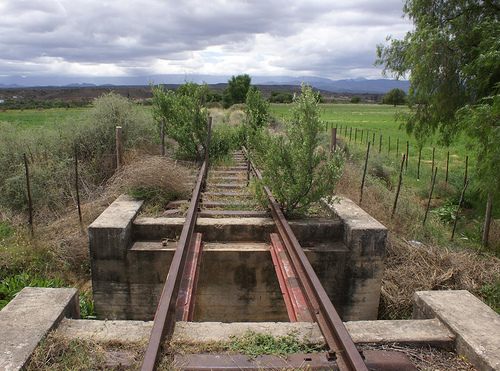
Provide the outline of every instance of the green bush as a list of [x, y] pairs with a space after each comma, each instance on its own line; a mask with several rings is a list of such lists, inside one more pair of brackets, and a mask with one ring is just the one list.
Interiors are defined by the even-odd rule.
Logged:
[[79, 154], [79, 168], [81, 183], [85, 185], [81, 190], [83, 198], [94, 190], [112, 175], [115, 169], [115, 126], [123, 126], [124, 147], [129, 148], [152, 144], [154, 140], [154, 132], [151, 115], [138, 107], [128, 99], [113, 93], [109, 93], [97, 98], [89, 110], [75, 122], [63, 123], [54, 131], [43, 127], [27, 131], [7, 123], [0, 123], [0, 169], [0, 206], [16, 212], [25, 211], [27, 207], [26, 196], [26, 183], [23, 156], [26, 152], [29, 164], [33, 200], [35, 212], [45, 215], [48, 212], [57, 212], [74, 200], [74, 149], [76, 143]]
[[159, 125], [165, 124], [165, 134], [179, 143], [176, 153], [178, 157], [191, 160], [200, 160], [204, 157], [207, 135], [207, 129], [208, 111], [205, 106], [207, 100], [207, 96], [209, 91], [207, 85], [198, 85], [194, 83], [187, 83], [182, 85], [175, 91], [169, 90], [165, 90], [163, 86], [159, 86], [153, 87], [153, 102], [154, 118]]
[[244, 128], [240, 125], [233, 126], [226, 124], [222, 124], [214, 127], [212, 131], [210, 146], [210, 157], [211, 161], [217, 161], [229, 155], [230, 152], [241, 148], [244, 142]]
[[350, 100], [350, 102], [355, 104], [360, 103], [361, 99], [361, 98], [357, 96], [353, 96]]
[[257, 156], [259, 162], [263, 167], [263, 173], [264, 183], [270, 187], [275, 197], [280, 204], [285, 214], [304, 213], [312, 203], [319, 201], [323, 197], [328, 197], [332, 196], [337, 182], [342, 173], [343, 161], [342, 155], [338, 151], [330, 157], [319, 145], [324, 128], [319, 119], [319, 110], [317, 96], [311, 87], [303, 85], [302, 94], [294, 101], [292, 121], [286, 123], [285, 133], [281, 135], [272, 135], [268, 133], [262, 136], [260, 145], [255, 147], [258, 149]]

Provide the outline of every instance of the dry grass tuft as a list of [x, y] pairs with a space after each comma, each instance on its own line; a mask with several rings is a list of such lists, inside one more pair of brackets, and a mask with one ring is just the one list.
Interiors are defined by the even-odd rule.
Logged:
[[146, 156], [134, 161], [127, 165], [118, 173], [110, 179], [107, 185], [95, 199], [82, 204], [82, 210], [83, 226], [80, 226], [76, 208], [70, 212], [44, 227], [39, 227], [37, 233], [39, 239], [36, 243], [42, 245], [48, 245], [55, 259], [71, 276], [65, 278], [72, 282], [80, 282], [89, 278], [90, 273], [89, 264], [87, 226], [91, 224], [121, 193], [128, 192], [139, 196], [143, 195], [151, 197], [153, 202], [158, 202], [162, 208], [166, 202], [177, 197], [183, 197], [190, 192], [189, 187], [185, 182], [190, 172], [188, 168], [168, 158], [156, 156]]
[[190, 173], [187, 168], [178, 164], [177, 162], [166, 157], [156, 156], [147, 156], [141, 158], [126, 166], [112, 177], [108, 183], [108, 191], [115, 195], [122, 192], [127, 192], [137, 189], [150, 189], [159, 190], [173, 194], [187, 196], [189, 193], [190, 189], [186, 181]]
[[[421, 223], [424, 211], [416, 195], [408, 193], [403, 187], [395, 218], [390, 218], [395, 191], [390, 191], [379, 181], [368, 178], [364, 192], [362, 208], [386, 226], [389, 230], [387, 246], [386, 267], [383, 278], [380, 317], [386, 319], [409, 318], [412, 310], [412, 298], [415, 291], [428, 290], [465, 289], [494, 306], [498, 298], [494, 292], [490, 293], [491, 297], [486, 297], [482, 289], [486, 286], [497, 287], [500, 275], [500, 259], [490, 254], [484, 254], [458, 247], [449, 241], [449, 230], [431, 216], [424, 228]], [[345, 171], [337, 187], [338, 193], [358, 202], [361, 171], [355, 164], [346, 163]], [[418, 240], [424, 243], [414, 241], [410, 243], [409, 240]]]
[[431, 290], [450, 290], [462, 289], [467, 290], [479, 297], [482, 295], [481, 289], [485, 283], [493, 283], [500, 275], [500, 259], [493, 257], [487, 259], [483, 256], [465, 251], [450, 251], [445, 248], [413, 243], [391, 236], [388, 241], [387, 248], [386, 267], [382, 284], [381, 301], [381, 317], [394, 319], [411, 317], [413, 298], [414, 291]]

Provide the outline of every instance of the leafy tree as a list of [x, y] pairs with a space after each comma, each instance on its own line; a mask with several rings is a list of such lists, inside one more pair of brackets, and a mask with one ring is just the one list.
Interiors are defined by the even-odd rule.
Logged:
[[395, 88], [391, 90], [383, 97], [383, 103], [386, 104], [390, 104], [395, 106], [404, 104], [406, 101], [406, 93], [402, 90], [398, 88]]
[[247, 134], [251, 136], [256, 132], [262, 128], [267, 124], [269, 117], [269, 103], [265, 100], [263, 98], [260, 91], [256, 87], [252, 86], [248, 91], [246, 98], [245, 117], [245, 123], [247, 130]]
[[319, 145], [323, 127], [319, 117], [319, 110], [317, 96], [310, 86], [303, 85], [301, 94], [294, 102], [292, 120], [286, 123], [286, 129], [284, 135], [264, 135], [263, 142], [258, 148], [258, 160], [263, 166], [263, 173], [264, 183], [270, 187], [275, 197], [282, 207], [285, 214], [300, 213], [306, 212], [310, 204], [332, 194], [342, 171], [343, 158], [337, 153], [329, 158], [326, 152], [321, 150]]
[[175, 91], [169, 90], [165, 90], [163, 86], [157, 86], [153, 87], [153, 114], [156, 122], [160, 125], [164, 125], [166, 135], [178, 142], [177, 156], [188, 159], [199, 160], [203, 158], [205, 151], [207, 135], [207, 127], [208, 111], [204, 106], [207, 100], [208, 90], [207, 85], [200, 85], [193, 83], [187, 83], [182, 85]]
[[353, 96], [350, 101], [352, 103], [356, 104], [360, 102], [361, 100], [361, 98], [357, 96]]
[[289, 92], [280, 92], [272, 91], [269, 100], [270, 103], [292, 103], [293, 99], [293, 94]]
[[228, 81], [228, 85], [223, 94], [223, 104], [225, 108], [227, 108], [234, 104], [239, 103], [244, 103], [246, 98], [247, 93], [250, 87], [251, 79], [247, 73], [243, 75], [234, 76]]
[[384, 66], [384, 72], [390, 72], [398, 78], [408, 76], [411, 84], [407, 100], [412, 110], [404, 118], [408, 132], [413, 133], [420, 137], [430, 136], [438, 132], [443, 143], [448, 144], [455, 138], [458, 133], [466, 132], [478, 155], [478, 179], [484, 188], [490, 190], [490, 201], [494, 195], [499, 196], [500, 174], [497, 169], [500, 146], [490, 146], [489, 138], [483, 136], [499, 132], [499, 121], [495, 106], [499, 90], [500, 70], [500, 4], [493, 0], [406, 0], [404, 12], [413, 22], [415, 27], [401, 40], [388, 38], [389, 45], [378, 45], [377, 50], [378, 59], [376, 63]]

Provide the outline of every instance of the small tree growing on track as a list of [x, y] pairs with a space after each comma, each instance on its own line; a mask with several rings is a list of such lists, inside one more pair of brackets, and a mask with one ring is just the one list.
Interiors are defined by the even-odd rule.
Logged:
[[244, 127], [246, 144], [250, 150], [255, 144], [257, 139], [260, 135], [262, 130], [267, 124], [270, 116], [269, 111], [270, 103], [263, 99], [260, 91], [256, 87], [252, 86], [249, 90], [246, 97]]
[[272, 135], [268, 133], [262, 137], [263, 142], [258, 148], [258, 160], [263, 166], [263, 173], [264, 183], [269, 186], [286, 215], [304, 213], [311, 204], [318, 201], [323, 197], [332, 195], [336, 184], [341, 175], [343, 166], [343, 158], [338, 151], [329, 157], [327, 151], [321, 150], [320, 144], [321, 134], [325, 129], [319, 118], [319, 109], [316, 95], [310, 86], [303, 85], [301, 94], [294, 101], [292, 120], [286, 123], [285, 132], [281, 135]]
[[203, 158], [206, 144], [208, 111], [205, 106], [209, 91], [207, 85], [200, 85], [193, 83], [187, 83], [182, 85], [175, 91], [169, 90], [165, 90], [163, 86], [158, 85], [153, 87], [153, 113], [156, 122], [165, 123], [165, 133], [178, 143], [177, 155], [182, 158], [193, 160], [199, 160]]

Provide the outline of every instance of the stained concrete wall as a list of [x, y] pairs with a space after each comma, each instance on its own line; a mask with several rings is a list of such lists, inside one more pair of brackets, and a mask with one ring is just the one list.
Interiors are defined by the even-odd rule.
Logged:
[[[121, 195], [89, 228], [93, 288], [96, 312], [99, 318], [148, 320], [153, 318], [155, 311], [175, 248], [175, 243], [170, 242], [165, 246], [159, 241], [165, 239], [174, 240], [180, 235], [184, 218], [136, 218], [142, 203]], [[266, 218], [227, 218], [221, 219], [199, 218], [195, 229], [203, 234], [203, 240], [207, 245], [202, 257], [195, 309], [195, 321], [282, 321], [287, 319], [283, 300], [270, 255], [268, 243], [269, 233], [275, 232], [273, 220]], [[337, 215], [337, 219], [318, 219], [290, 222], [291, 226], [303, 246], [307, 256], [330, 298], [344, 320], [358, 320], [375, 319], [377, 314], [385, 249], [386, 229], [349, 200], [344, 199], [328, 208]], [[230, 243], [226, 248], [216, 248], [216, 240]], [[248, 246], [248, 240], [259, 242], [259, 246]]]
[[325, 206], [340, 219], [343, 226], [343, 242], [349, 251], [348, 258], [344, 275], [345, 279], [344, 289], [345, 299], [344, 303], [339, 309], [344, 320], [377, 320], [382, 277], [384, 269], [384, 258], [386, 249], [387, 229], [380, 223], [363, 210], [351, 200], [340, 196], [336, 201], [329, 203], [325, 202]]

